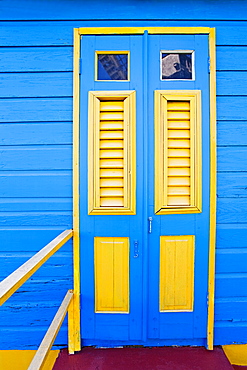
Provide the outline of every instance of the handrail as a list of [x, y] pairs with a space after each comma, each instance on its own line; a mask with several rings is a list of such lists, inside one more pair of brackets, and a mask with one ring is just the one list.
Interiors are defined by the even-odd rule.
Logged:
[[1, 282], [0, 283], [0, 306], [20, 287], [50, 258], [53, 254], [73, 236], [73, 230], [65, 230], [32, 257], [12, 273]]
[[28, 370], [37, 370], [41, 368], [45, 361], [47, 357], [48, 353], [52, 346], [54, 342], [60, 328], [71, 303], [73, 298], [73, 291], [69, 290], [66, 294], [54, 318], [43, 339], [28, 368]]

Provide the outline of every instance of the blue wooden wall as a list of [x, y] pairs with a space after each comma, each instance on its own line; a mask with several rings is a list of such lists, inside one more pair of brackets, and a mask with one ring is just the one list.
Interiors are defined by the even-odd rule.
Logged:
[[[74, 27], [99, 26], [201, 26], [217, 27], [217, 110], [218, 152], [217, 231], [215, 344], [222, 344], [247, 342], [247, 121], [247, 23], [247, 1], [233, 1], [181, 1], [146, 1], [128, 0], [124, 2], [108, 0], [103, 2], [92, 0], [83, 1], [69, 0], [38, 0], [34, 2], [27, 0], [2, 0], [0, 4], [0, 209], [0, 279], [6, 276], [63, 230], [72, 227], [72, 49]], [[66, 291], [72, 286], [72, 257], [71, 242], [67, 244], [32, 277], [0, 310], [0, 349], [32, 349], [38, 345]], [[57, 346], [67, 343], [65, 324], [56, 341]]]

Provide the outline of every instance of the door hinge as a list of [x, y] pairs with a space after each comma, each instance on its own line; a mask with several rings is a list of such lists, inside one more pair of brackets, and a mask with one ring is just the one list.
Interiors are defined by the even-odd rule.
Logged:
[[210, 62], [210, 57], [208, 57], [208, 73], [210, 73], [210, 66], [211, 60]]

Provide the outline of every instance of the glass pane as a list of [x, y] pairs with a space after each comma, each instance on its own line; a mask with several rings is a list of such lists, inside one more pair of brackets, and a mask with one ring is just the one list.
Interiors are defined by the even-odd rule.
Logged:
[[128, 54], [97, 54], [98, 58], [98, 73], [97, 80], [128, 80]]
[[161, 66], [162, 70], [161, 72], [162, 78], [162, 80], [169, 79], [192, 79], [192, 53], [178, 53], [162, 52], [161, 57], [162, 58], [161, 62]]

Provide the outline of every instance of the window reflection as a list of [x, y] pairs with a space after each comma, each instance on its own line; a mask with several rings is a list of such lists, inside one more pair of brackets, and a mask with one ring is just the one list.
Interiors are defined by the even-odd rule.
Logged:
[[98, 54], [98, 74], [97, 79], [100, 80], [128, 80], [128, 54]]
[[167, 79], [192, 79], [192, 53], [162, 53], [162, 57], [161, 55], [162, 61], [161, 65], [162, 71], [162, 80]]

